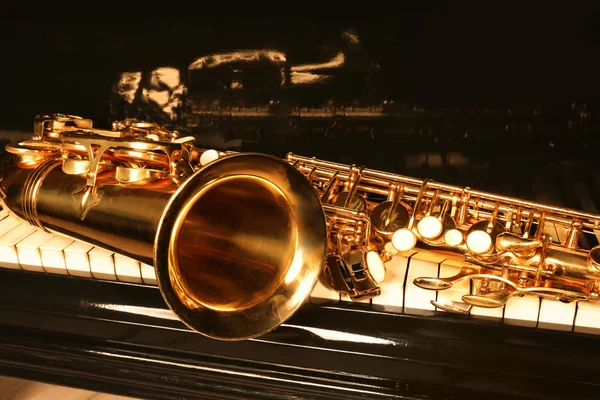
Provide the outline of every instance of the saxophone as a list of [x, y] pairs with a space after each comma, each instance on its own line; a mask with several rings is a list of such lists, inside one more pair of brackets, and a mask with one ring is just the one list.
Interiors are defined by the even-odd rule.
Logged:
[[[598, 300], [600, 288], [600, 245], [590, 249], [581, 248], [580, 235], [600, 232], [600, 215], [531, 202], [436, 182], [290, 154], [283, 159], [259, 153], [223, 152], [195, 147], [193, 137], [186, 137], [155, 124], [130, 119], [113, 123], [111, 131], [94, 128], [91, 120], [65, 114], [37, 115], [32, 139], [5, 146], [10, 155], [0, 174], [0, 200], [14, 217], [52, 233], [65, 235], [133, 258], [154, 266], [161, 294], [171, 310], [193, 331], [219, 340], [239, 340], [261, 336], [282, 324], [300, 308], [319, 280], [356, 301], [379, 296], [386, 273], [386, 263], [396, 254], [416, 249], [460, 261], [461, 269], [454, 277], [419, 277], [413, 282], [422, 289], [445, 290], [463, 280], [471, 280], [471, 291], [459, 301], [431, 303], [447, 312], [468, 313], [472, 307], [501, 307], [513, 296], [533, 295], [565, 302]], [[553, 224], [565, 233], [563, 238], [553, 237], [544, 231], [545, 224]]]

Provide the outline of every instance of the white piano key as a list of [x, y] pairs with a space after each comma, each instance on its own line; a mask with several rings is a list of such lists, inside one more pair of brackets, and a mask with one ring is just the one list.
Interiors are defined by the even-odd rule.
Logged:
[[2, 220], [8, 216], [8, 209], [5, 208], [0, 206], [0, 220]]
[[94, 247], [88, 254], [90, 262], [90, 268], [92, 276], [96, 279], [117, 280], [115, 271], [114, 256], [113, 258], [114, 253], [97, 247]]
[[332, 300], [339, 301], [340, 299], [340, 293], [337, 292], [321, 282], [322, 281], [318, 281], [315, 286], [315, 287], [311, 293], [310, 297], [311, 303], [318, 304], [324, 303]]
[[481, 307], [473, 307], [471, 310], [470, 315], [472, 319], [481, 320], [491, 321], [496, 322], [502, 322], [503, 318], [504, 311], [504, 307], [489, 308]]
[[142, 263], [141, 264], [141, 273], [143, 282], [148, 285], [156, 285], [158, 284], [154, 267], [150, 265]]
[[[462, 302], [462, 296], [470, 293], [470, 279], [465, 279], [455, 284], [449, 289], [438, 291], [436, 301], [440, 304], [452, 304], [452, 302]], [[454, 260], [445, 260], [440, 264], [439, 273], [439, 278], [444, 278], [453, 276], [459, 273], [463, 264], [462, 262]], [[438, 308], [437, 308], [438, 311], [444, 311]]]
[[575, 302], [571, 303], [563, 303], [559, 301], [541, 298], [541, 302], [537, 328], [565, 331], [571, 331], [573, 327], [577, 305]]
[[600, 302], [588, 302], [584, 301], [578, 303], [574, 326], [574, 332], [589, 334], [600, 335]]
[[32, 234], [36, 231], [36, 228], [27, 224], [20, 224], [0, 237], [0, 267], [16, 269], [21, 269], [19, 262], [16, 245], [24, 239]]
[[124, 256], [120, 254], [114, 254], [115, 269], [116, 275], [118, 280], [123, 282], [138, 283], [143, 283], [141, 273], [140, 262], [137, 261], [129, 257]]
[[396, 253], [391, 260], [386, 263], [386, 277], [384, 281], [380, 283], [381, 295], [378, 296], [372, 299], [372, 304], [387, 306], [393, 308], [402, 308], [404, 305], [404, 295], [406, 275], [408, 270], [409, 259], [416, 252], [412, 251], [410, 252], [404, 252]]
[[67, 270], [70, 275], [74, 276], [92, 278], [88, 253], [95, 246], [78, 241], [75, 241], [64, 249], [65, 259]]
[[409, 262], [406, 283], [404, 303], [404, 309], [407, 314], [427, 314], [435, 312], [435, 306], [430, 302], [437, 299], [437, 292], [433, 290], [428, 290], [417, 287], [414, 283], [414, 279], [421, 277], [438, 277], [440, 263], [444, 261], [444, 257], [435, 254], [421, 253], [416, 253], [411, 257]]
[[34, 233], [27, 237], [16, 245], [19, 262], [22, 269], [29, 271], [44, 272], [41, 255], [40, 247], [54, 237], [54, 235], [38, 229]]
[[536, 327], [537, 325], [540, 306], [540, 301], [539, 297], [531, 296], [526, 296], [522, 297], [513, 297], [508, 300], [505, 306], [504, 317], [504, 324], [517, 326], [532, 327]]
[[40, 247], [42, 264], [45, 271], [49, 273], [56, 274], [68, 275], [64, 253], [64, 249], [73, 242], [73, 240], [59, 235], [55, 235]]
[[5, 234], [19, 225], [20, 225], [20, 223], [17, 219], [12, 216], [8, 215], [8, 216], [0, 221], [0, 236], [4, 235]]

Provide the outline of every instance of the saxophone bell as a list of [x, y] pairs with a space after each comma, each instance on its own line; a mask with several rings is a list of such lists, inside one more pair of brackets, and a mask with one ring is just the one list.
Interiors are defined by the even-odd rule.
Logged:
[[310, 294], [320, 274], [325, 257], [327, 226], [321, 202], [310, 182], [296, 169], [284, 160], [266, 155], [210, 152], [192, 146], [190, 140], [168, 132], [153, 124], [130, 122], [115, 125], [115, 131], [94, 130], [84, 119], [45, 115], [35, 119], [36, 139], [8, 146], [17, 161], [4, 174], [1, 183], [4, 204], [17, 218], [50, 232], [68, 236], [128, 256], [155, 267], [159, 288], [166, 302], [183, 323], [203, 335], [222, 340], [240, 340], [266, 334], [292, 316]]
[[[429, 252], [439, 258], [456, 261], [459, 269], [450, 276], [418, 277], [414, 285], [429, 290], [456, 289], [457, 283], [468, 280], [472, 285], [459, 301], [433, 303], [438, 309], [465, 314], [475, 307], [502, 307], [510, 298], [529, 295], [567, 302], [600, 300], [600, 245], [587, 250], [579, 237], [600, 232], [600, 215], [537, 203], [371, 169], [289, 154], [283, 159], [256, 153], [221, 152], [194, 147], [193, 139], [151, 123], [130, 120], [114, 123], [111, 132], [93, 128], [90, 120], [61, 114], [40, 116], [34, 121], [34, 139], [6, 146], [16, 162], [0, 171], [0, 195], [3, 203], [14, 216], [34, 226], [116, 252], [154, 266], [160, 290], [167, 304], [186, 325], [205, 336], [223, 340], [238, 340], [259, 336], [281, 325], [301, 307], [319, 279], [358, 302], [381, 294], [380, 283], [386, 279], [386, 264], [398, 251]], [[548, 223], [560, 228], [565, 233], [560, 239], [546, 233]]]

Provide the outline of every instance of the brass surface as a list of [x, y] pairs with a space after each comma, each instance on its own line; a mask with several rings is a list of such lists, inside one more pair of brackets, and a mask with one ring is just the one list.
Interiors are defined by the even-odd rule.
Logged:
[[173, 273], [183, 291], [193, 300], [206, 307], [226, 311], [252, 306], [274, 292], [284, 278], [296, 252], [297, 230], [292, 209], [285, 196], [278, 188], [265, 179], [241, 175], [236, 177], [226, 178], [207, 185], [183, 209], [175, 224], [173, 244], [176, 249]]
[[[195, 148], [192, 140], [148, 122], [130, 120], [114, 123], [112, 132], [94, 129], [89, 120], [61, 114], [36, 117], [34, 139], [6, 146], [16, 162], [1, 173], [0, 190], [3, 204], [18, 218], [30, 224], [135, 258], [155, 267], [160, 290], [167, 304], [185, 324], [203, 335], [223, 340], [239, 340], [259, 336], [281, 325], [296, 312], [310, 294], [319, 278], [332, 288], [358, 302], [381, 294], [380, 282], [386, 279], [386, 262], [398, 251], [416, 250], [439, 259], [457, 260], [462, 269], [453, 277], [417, 277], [414, 285], [431, 290], [445, 290], [464, 280], [471, 280], [471, 290], [458, 301], [432, 304], [449, 312], [468, 313], [472, 307], [500, 307], [513, 296], [530, 295], [562, 301], [598, 301], [600, 286], [600, 246], [590, 249], [583, 247], [580, 236], [600, 232], [600, 215], [364, 168], [289, 154], [284, 160], [263, 154], [225, 152]], [[544, 233], [549, 223], [565, 233], [561, 239]]]

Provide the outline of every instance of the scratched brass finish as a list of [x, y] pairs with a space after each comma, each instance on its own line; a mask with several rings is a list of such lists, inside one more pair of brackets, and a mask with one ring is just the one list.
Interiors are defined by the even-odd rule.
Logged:
[[[150, 123], [130, 120], [115, 123], [110, 131], [93, 129], [90, 120], [64, 115], [43, 115], [36, 118], [33, 139], [7, 146], [16, 163], [1, 173], [0, 196], [11, 213], [30, 224], [122, 253], [154, 266], [161, 291], [167, 304], [186, 325], [207, 336], [224, 340], [237, 340], [259, 336], [279, 326], [294, 314], [310, 294], [318, 279], [357, 302], [381, 295], [387, 262], [398, 252], [418, 250], [462, 262], [462, 269], [453, 277], [416, 277], [414, 284], [427, 290], [446, 290], [463, 280], [470, 280], [472, 289], [457, 302], [432, 304], [449, 312], [468, 313], [472, 307], [501, 307], [513, 296], [531, 295], [565, 302], [598, 300], [600, 288], [600, 246], [588, 249], [581, 239], [582, 235], [600, 235], [600, 215], [517, 199], [426, 180], [289, 154], [284, 160], [263, 154], [223, 152], [196, 148], [192, 139]], [[562, 238], [548, 235], [548, 223], [560, 229]]]

